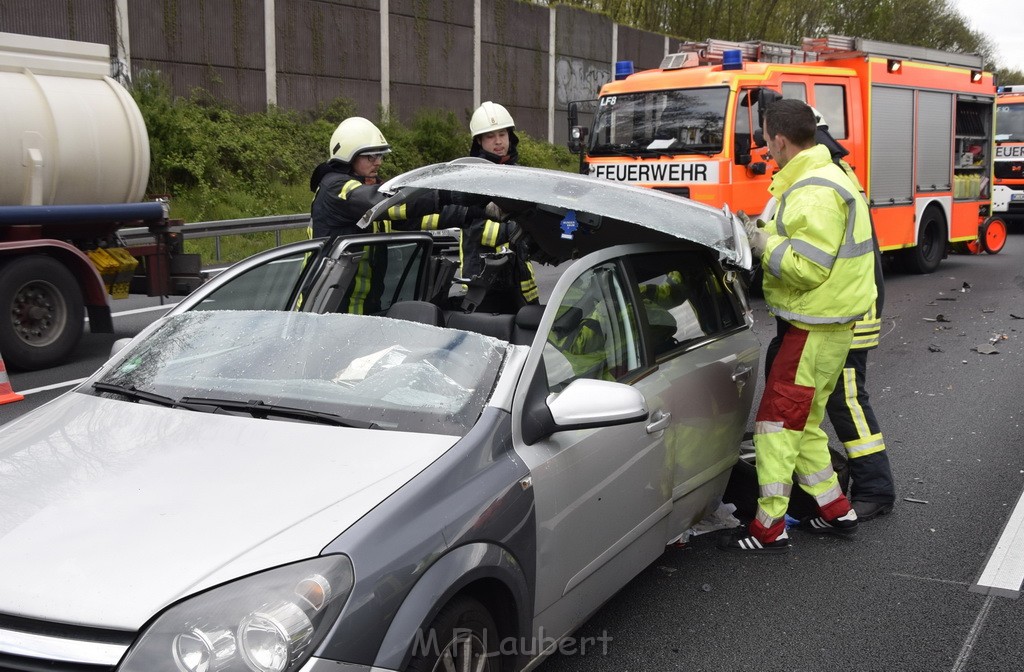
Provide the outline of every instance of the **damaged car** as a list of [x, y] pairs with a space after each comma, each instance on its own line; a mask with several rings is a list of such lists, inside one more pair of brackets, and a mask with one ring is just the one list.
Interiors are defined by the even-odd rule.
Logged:
[[258, 254], [222, 273], [124, 345], [82, 385], [3, 427], [0, 445], [0, 668], [144, 672], [354, 672], [360, 670], [509, 670], [534, 668], [603, 604], [721, 501], [750, 412], [760, 354], [741, 277], [751, 258], [741, 226], [729, 213], [657, 191], [545, 170], [461, 161], [413, 170], [381, 186], [388, 198], [364, 216], [364, 225], [426, 190], [445, 190], [518, 223], [529, 246], [492, 254], [487, 265], [499, 269], [511, 254], [530, 253], [564, 269], [543, 304], [504, 307], [498, 302], [452, 302], [449, 287], [465, 283], [486, 295], [491, 279], [459, 277], [428, 232], [373, 234], [305, 241]]

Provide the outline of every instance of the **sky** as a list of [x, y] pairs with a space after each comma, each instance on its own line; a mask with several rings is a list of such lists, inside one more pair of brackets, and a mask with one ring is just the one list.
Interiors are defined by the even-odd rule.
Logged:
[[1020, 0], [951, 0], [951, 4], [965, 17], [973, 29], [988, 37], [994, 44], [997, 50], [994, 59], [999, 66], [1024, 72], [1024, 2]]

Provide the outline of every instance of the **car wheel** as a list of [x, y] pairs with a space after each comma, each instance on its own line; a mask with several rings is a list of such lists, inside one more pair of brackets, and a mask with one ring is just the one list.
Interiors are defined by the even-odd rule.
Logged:
[[933, 207], [927, 207], [922, 217], [916, 246], [905, 250], [904, 262], [907, 269], [911, 272], [919, 274], [926, 274], [934, 272], [938, 267], [945, 254], [947, 242], [945, 219], [940, 211]]
[[418, 640], [427, 645], [414, 647], [414, 656], [407, 668], [408, 672], [446, 672], [451, 671], [498, 672], [501, 666], [498, 654], [498, 633], [494, 620], [486, 608], [475, 599], [463, 596], [457, 598], [445, 606], [437, 615], [427, 630]]

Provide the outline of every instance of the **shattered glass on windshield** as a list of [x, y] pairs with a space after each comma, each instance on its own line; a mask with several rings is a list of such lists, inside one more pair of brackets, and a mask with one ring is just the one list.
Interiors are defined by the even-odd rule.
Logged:
[[508, 346], [504, 341], [477, 334], [384, 317], [264, 311], [195, 311], [168, 318], [153, 335], [125, 351], [97, 381], [101, 393], [147, 403], [165, 397], [168, 404], [180, 403], [183, 408], [263, 418], [315, 421], [311, 413], [323, 413], [332, 424], [463, 436], [479, 416], [492, 391]]

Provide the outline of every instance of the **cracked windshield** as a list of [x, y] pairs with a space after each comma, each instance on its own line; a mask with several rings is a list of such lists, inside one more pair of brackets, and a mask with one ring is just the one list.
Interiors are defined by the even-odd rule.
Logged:
[[121, 356], [92, 387], [99, 394], [193, 410], [281, 420], [316, 422], [345, 426], [463, 436], [479, 416], [492, 390], [506, 351], [506, 342], [477, 334], [373, 316], [255, 311], [188, 312], [168, 319], [156, 333]]

